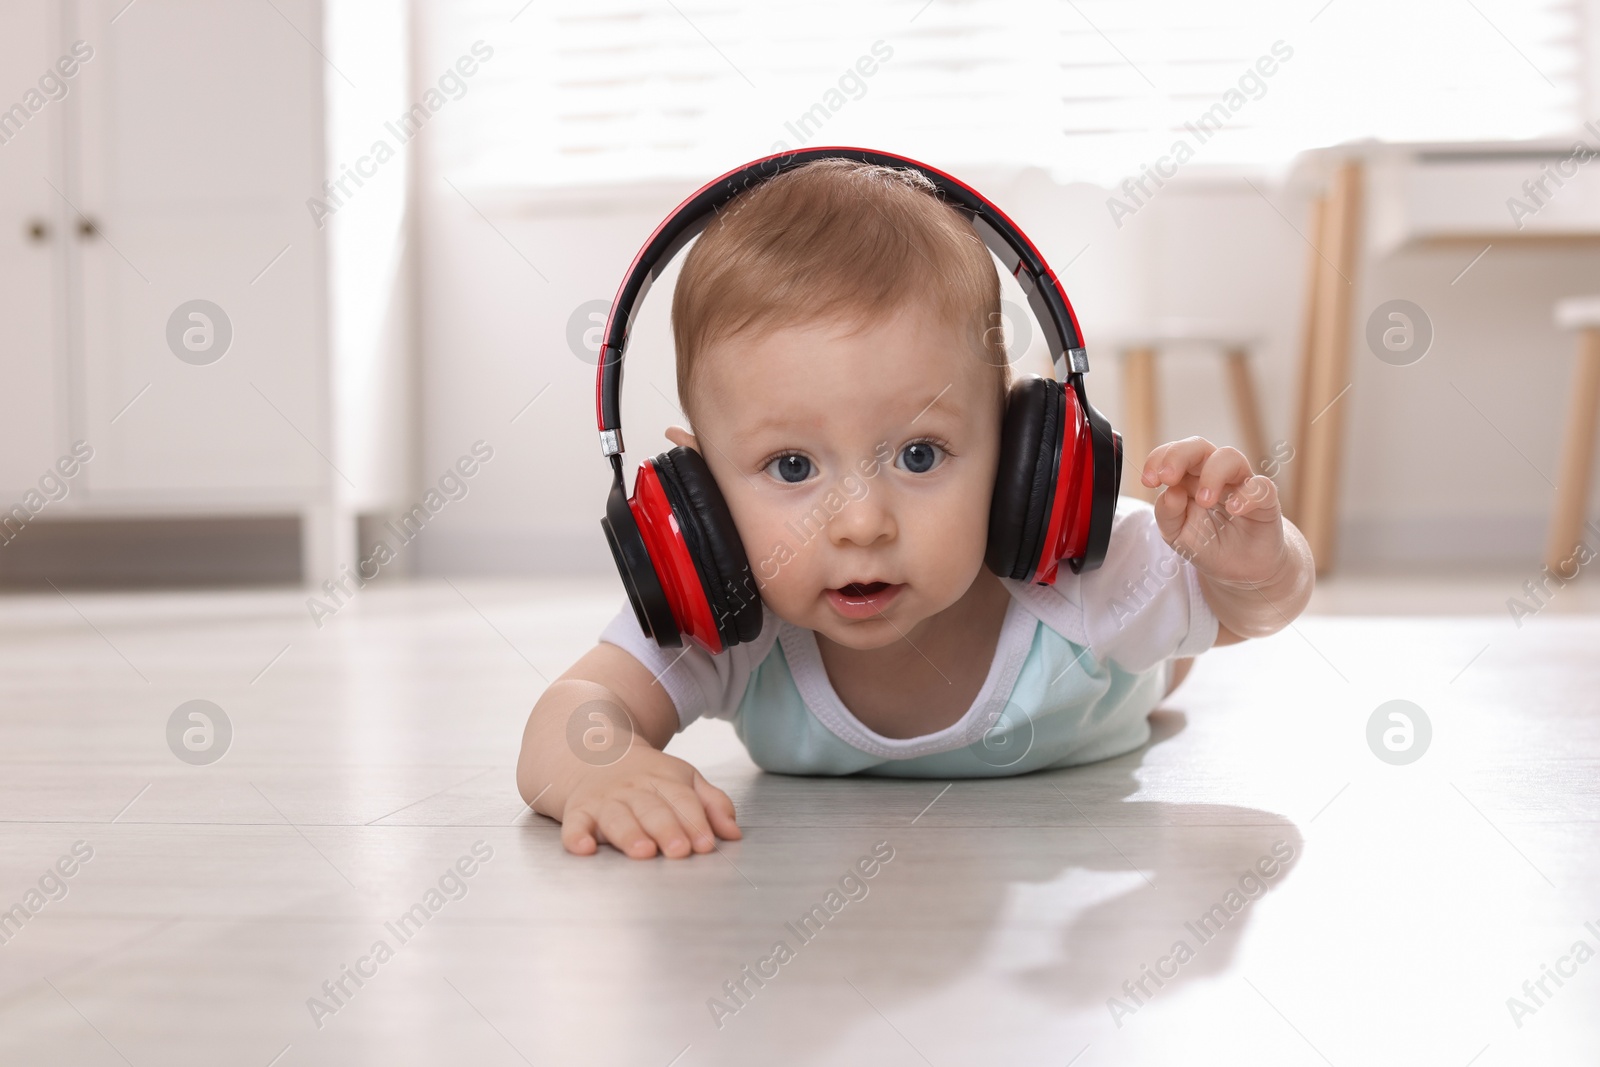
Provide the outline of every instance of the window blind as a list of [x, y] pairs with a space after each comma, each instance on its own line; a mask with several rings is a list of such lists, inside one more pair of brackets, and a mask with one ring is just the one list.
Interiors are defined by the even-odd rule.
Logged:
[[753, 0], [591, 0], [568, 4], [433, 0], [427, 62], [443, 70], [475, 39], [496, 52], [448, 122], [431, 131], [437, 165], [457, 186], [554, 188], [702, 178], [775, 149], [827, 143], [866, 144], [951, 166], [1038, 166], [1060, 180], [1121, 181], [1186, 139], [1197, 163], [1272, 167], [1308, 147], [1365, 137], [1399, 140], [1504, 139], [1564, 133], [1580, 125], [1583, 77], [1580, 0], [1312, 0], [1304, 3], [1230, 0], [862, 0], [781, 5]]

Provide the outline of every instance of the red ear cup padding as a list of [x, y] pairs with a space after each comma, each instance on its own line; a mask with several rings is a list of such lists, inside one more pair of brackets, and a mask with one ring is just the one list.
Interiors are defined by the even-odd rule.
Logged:
[[1055, 477], [1055, 490], [1048, 527], [1043, 536], [1032, 580], [1039, 584], [1054, 584], [1060, 560], [1081, 559], [1085, 553], [1093, 506], [1093, 465], [1089, 424], [1074, 390], [1058, 386], [1063, 404], [1063, 438], [1059, 453]]
[[1111, 428], [1110, 422], [1088, 402], [1079, 378], [1074, 391], [1088, 420], [1093, 461], [1093, 477], [1083, 505], [1088, 508], [1088, 528], [1081, 559], [1068, 557], [1073, 571], [1092, 570], [1101, 566], [1107, 552], [1122, 478], [1122, 437]]
[[728, 507], [702, 455], [690, 448], [676, 447], [654, 459], [655, 470], [672, 509], [710, 610], [723, 648], [756, 639], [763, 624], [762, 607], [753, 574]]
[[711, 608], [676, 512], [659, 476], [660, 470], [653, 459], [641, 465], [630, 506], [649, 556], [652, 571], [659, 582], [676, 629], [712, 654], [722, 651], [723, 646]]
[[639, 470], [632, 499], [625, 497], [619, 473], [614, 483], [602, 525], [641, 630], [663, 647], [679, 647], [684, 634], [711, 655], [760, 635], [763, 622], [762, 606], [754, 579], [730, 512], [700, 454], [679, 446], [646, 462]]

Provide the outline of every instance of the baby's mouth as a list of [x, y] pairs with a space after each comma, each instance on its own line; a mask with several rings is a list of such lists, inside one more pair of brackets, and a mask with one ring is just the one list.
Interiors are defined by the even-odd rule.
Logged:
[[879, 581], [854, 581], [838, 587], [826, 590], [825, 597], [835, 611], [847, 619], [860, 620], [881, 617], [907, 586]]
[[875, 581], [868, 583], [851, 582], [839, 588], [839, 591], [847, 596], [855, 598], [871, 596], [882, 591], [888, 587], [888, 583], [880, 581]]

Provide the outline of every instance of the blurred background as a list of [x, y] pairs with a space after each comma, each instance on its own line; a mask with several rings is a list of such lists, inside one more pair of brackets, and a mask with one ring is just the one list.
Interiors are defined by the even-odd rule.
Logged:
[[[596, 338], [622, 273], [661, 217], [705, 180], [769, 151], [829, 144], [866, 145], [919, 158], [971, 182], [1021, 222], [1066, 284], [1090, 346], [1090, 394], [1137, 449], [1193, 433], [1241, 446], [1279, 483], [1326, 571], [1502, 568], [1536, 575], [1587, 518], [1600, 343], [1592, 306], [1561, 302], [1600, 293], [1600, 124], [1600, 4], [1593, 0], [1182, 2], [881, 0], [777, 6], [737, 0], [599, 0], [581, 5], [373, 0], [6, 0], [0, 7], [0, 386], [0, 584], [7, 588], [276, 583], [398, 576], [605, 574], [611, 563], [597, 528], [609, 472], [595, 444], [592, 406]], [[668, 317], [671, 274], [646, 304], [631, 344], [624, 400], [630, 465], [661, 449], [676, 412]], [[1036, 329], [1019, 313], [1008, 322], [1020, 367], [1044, 369]]]
[[[1600, 928], [1600, 598], [1596, 447], [1600, 360], [1600, 0], [861, 0], [780, 4], [742, 0], [0, 0], [0, 1064], [339, 1064], [1074, 1063], [1282, 1063], [1594, 1064], [1594, 967], [1551, 1002], [1545, 985]], [[776, 150], [864, 145], [926, 161], [976, 186], [1022, 225], [1064, 282], [1088, 341], [1088, 393], [1124, 435], [1130, 475], [1157, 442], [1198, 434], [1245, 449], [1311, 542], [1321, 573], [1311, 608], [1276, 635], [1206, 655], [1152, 718], [1152, 744], [1097, 765], [993, 781], [814, 780], [759, 772], [732, 730], [706, 719], [671, 746], [734, 799], [746, 837], [685, 865], [570, 856], [515, 789], [513, 767], [530, 706], [626, 603], [598, 525], [611, 476], [594, 434], [594, 370], [605, 311], [636, 252], [671, 208], [715, 176]], [[879, 840], [902, 856], [749, 1012], [727, 1021], [708, 1006]], [[623, 398], [629, 468], [664, 448], [676, 410], [668, 271], [634, 325]], [[1136, 1020], [1111, 1005], [1221, 909], [1235, 917]], [[1007, 286], [1007, 329], [1018, 369], [1047, 370], [1039, 333]], [[1295, 869], [1242, 912], [1236, 894], [1282, 846]], [[392, 963], [373, 946], [417, 914], [446, 908]], [[569, 719], [568, 745], [591, 745], [584, 704]]]

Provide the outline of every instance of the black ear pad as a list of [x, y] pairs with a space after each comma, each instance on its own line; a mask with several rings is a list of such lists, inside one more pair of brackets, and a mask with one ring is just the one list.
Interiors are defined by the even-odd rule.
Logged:
[[1034, 570], [1048, 525], [1061, 453], [1065, 403], [1062, 385], [1051, 378], [1031, 377], [1015, 384], [1009, 393], [1002, 433], [998, 472], [990, 510], [989, 531], [985, 560], [989, 568], [999, 576], [1023, 581]]
[[761, 632], [763, 616], [760, 598], [745, 551], [727, 505], [704, 459], [694, 450], [679, 446], [654, 458], [658, 477], [675, 515], [704, 590], [724, 648], [755, 639]]

